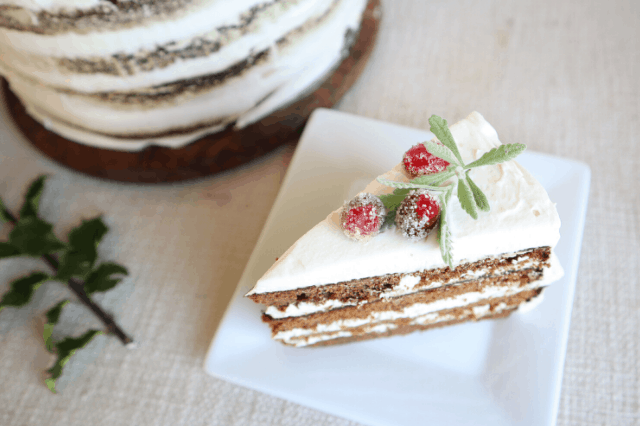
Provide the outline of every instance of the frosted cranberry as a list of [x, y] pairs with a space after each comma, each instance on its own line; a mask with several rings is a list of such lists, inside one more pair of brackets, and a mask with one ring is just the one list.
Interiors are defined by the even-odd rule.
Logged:
[[437, 223], [440, 213], [440, 207], [438, 199], [428, 191], [424, 189], [411, 190], [397, 209], [395, 220], [396, 225], [406, 237], [416, 240], [426, 238]]
[[344, 205], [340, 217], [341, 225], [344, 232], [350, 238], [360, 241], [365, 241], [378, 234], [383, 225], [386, 212], [384, 205], [378, 197], [369, 193], [363, 193], [358, 195]]
[[404, 155], [403, 162], [406, 170], [413, 178], [424, 175], [434, 174], [445, 170], [449, 166], [448, 162], [429, 153], [423, 143], [419, 143], [408, 150]]

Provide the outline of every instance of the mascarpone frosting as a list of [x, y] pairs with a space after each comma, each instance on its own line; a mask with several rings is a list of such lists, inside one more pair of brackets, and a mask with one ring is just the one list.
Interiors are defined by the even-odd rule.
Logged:
[[[435, 235], [430, 235], [426, 241], [412, 242], [392, 228], [365, 243], [356, 242], [346, 237], [339, 226], [339, 208], [300, 238], [262, 277], [247, 295], [290, 290], [395, 273], [408, 273], [429, 269], [445, 267]], [[448, 211], [453, 247], [454, 265], [494, 256], [542, 246], [555, 247], [559, 239], [560, 220], [555, 207], [542, 185], [526, 170], [514, 160], [502, 164], [476, 168], [469, 174], [486, 195], [491, 205], [490, 212], [480, 212], [476, 221], [463, 211], [456, 197], [452, 197]], [[479, 158], [486, 152], [502, 144], [495, 130], [478, 112], [473, 112], [465, 119], [453, 125], [450, 129], [466, 164]], [[410, 180], [400, 164], [382, 176], [388, 179], [405, 182]], [[381, 194], [391, 193], [392, 189], [374, 181], [362, 191]]]

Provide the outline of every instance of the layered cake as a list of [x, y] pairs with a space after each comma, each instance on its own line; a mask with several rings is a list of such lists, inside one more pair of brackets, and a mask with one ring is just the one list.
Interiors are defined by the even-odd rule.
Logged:
[[525, 148], [519, 144], [502, 145], [494, 129], [479, 113], [475, 112], [449, 128], [444, 120], [433, 120], [431, 129], [440, 140], [429, 141], [409, 149], [400, 164], [371, 183], [357, 196], [310, 230], [282, 255], [246, 296], [267, 306], [262, 319], [270, 325], [273, 339], [292, 346], [326, 345], [400, 334], [473, 320], [505, 317], [516, 310], [530, 308], [540, 302], [544, 288], [564, 274], [553, 251], [559, 239], [560, 221], [555, 206], [540, 183], [513, 158]]
[[218, 132], [230, 126], [240, 129], [291, 103], [315, 88], [344, 58], [359, 28], [367, 0], [6, 0], [0, 6], [0, 71], [32, 116], [48, 129], [74, 141], [96, 147], [118, 150], [139, 150], [150, 144], [169, 147], [180, 147], [205, 134]]

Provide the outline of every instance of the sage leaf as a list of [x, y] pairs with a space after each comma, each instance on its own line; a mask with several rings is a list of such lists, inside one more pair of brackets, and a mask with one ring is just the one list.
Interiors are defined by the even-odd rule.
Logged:
[[471, 178], [467, 172], [466, 176], [466, 180], [473, 194], [477, 207], [482, 211], [486, 212], [490, 211], [490, 207], [489, 202], [486, 196], [483, 192], [475, 183]]
[[63, 300], [57, 304], [46, 313], [47, 322], [44, 327], [43, 336], [46, 348], [49, 352], [53, 352], [54, 347], [52, 337], [53, 329], [58, 322], [62, 312], [62, 310], [69, 302], [69, 300]]
[[482, 166], [499, 164], [514, 159], [526, 149], [526, 145], [522, 144], [504, 144], [490, 150], [477, 160], [467, 165], [466, 168], [473, 168]]
[[445, 171], [429, 175], [420, 176], [410, 181], [414, 184], [425, 185], [438, 186], [455, 175], [455, 172], [451, 170], [447, 170]]
[[449, 203], [453, 192], [456, 185], [454, 184], [449, 187], [445, 194], [441, 197], [440, 216], [440, 224], [438, 228], [437, 238], [443, 260], [448, 266], [453, 267], [453, 256], [452, 254], [453, 248], [447, 214]]
[[127, 269], [122, 266], [115, 263], [108, 262], [100, 265], [88, 275], [84, 285], [85, 294], [90, 295], [96, 292], [103, 292], [109, 290], [117, 285], [123, 278], [113, 278], [113, 275], [127, 275], [128, 273]]
[[29, 275], [15, 280], [11, 282], [9, 291], [5, 293], [0, 301], [0, 311], [5, 307], [9, 306], [14, 307], [20, 307], [25, 305], [30, 301], [33, 294], [37, 289], [41, 285], [52, 278], [48, 274], [41, 272], [34, 272]]
[[16, 256], [20, 256], [21, 254], [20, 250], [15, 247], [9, 243], [5, 242], [0, 242], [0, 259], [10, 257]]
[[63, 249], [65, 245], [57, 239], [53, 232], [53, 225], [50, 224], [36, 217], [32, 217], [21, 218], [9, 235], [9, 243], [18, 249], [23, 254], [36, 257]]
[[62, 255], [60, 259], [60, 266], [56, 278], [62, 281], [66, 281], [73, 276], [85, 277], [94, 266], [97, 256], [97, 247], [100, 242], [108, 230], [101, 217], [85, 221], [69, 233], [69, 244], [67, 249]]
[[411, 190], [407, 188], [396, 188], [392, 194], [379, 195], [379, 197], [388, 211], [395, 211], [399, 206], [406, 196]]
[[54, 364], [47, 372], [52, 376], [46, 379], [45, 383], [51, 392], [56, 393], [55, 387], [56, 381], [61, 375], [64, 367], [77, 350], [84, 347], [97, 335], [103, 332], [99, 330], [89, 330], [82, 335], [76, 338], [68, 337], [54, 344], [54, 350], [57, 356], [57, 358]]
[[453, 153], [448, 147], [441, 145], [436, 142], [432, 141], [426, 141], [424, 143], [428, 152], [433, 155], [439, 158], [444, 160], [453, 165], [463, 166], [461, 165], [465, 164], [458, 160]]
[[477, 208], [475, 200], [472, 192], [468, 185], [467, 180], [460, 179], [458, 185], [458, 198], [463, 209], [466, 212], [474, 219], [478, 218]]
[[26, 193], [24, 202], [19, 214], [20, 218], [35, 217], [37, 216], [39, 207], [39, 202], [44, 188], [44, 184], [46, 179], [46, 175], [41, 175], [32, 182]]
[[[430, 127], [430, 131], [437, 137], [439, 141], [453, 153], [457, 159], [460, 165], [464, 165], [460, 153], [451, 133], [446, 120], [436, 115], [432, 115], [429, 119]], [[435, 155], [430, 149], [429, 152]]]
[[397, 188], [411, 189], [422, 188], [427, 189], [433, 191], [437, 191], [439, 192], [447, 190], [442, 187], [427, 185], [416, 184], [409, 182], [402, 182], [392, 181], [384, 178], [378, 177], [377, 180], [380, 183], [386, 186]]

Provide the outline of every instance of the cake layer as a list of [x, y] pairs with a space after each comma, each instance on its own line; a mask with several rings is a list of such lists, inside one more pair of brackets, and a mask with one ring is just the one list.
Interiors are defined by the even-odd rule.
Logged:
[[[238, 38], [237, 43], [243, 44], [242, 48], [223, 47], [207, 56], [188, 58], [189, 64], [179, 63], [151, 68], [148, 72], [132, 72], [131, 79], [108, 76], [112, 80], [134, 85], [146, 81], [143, 74], [153, 74], [160, 81], [172, 75], [171, 68], [175, 66], [187, 73], [216, 72], [160, 85], [139, 87], [134, 90], [89, 93], [44, 86], [20, 73], [5, 70], [12, 88], [25, 104], [29, 113], [51, 130], [78, 142], [111, 149], [138, 150], [150, 144], [177, 147], [209, 132], [220, 130], [233, 122], [238, 129], [251, 124], [292, 102], [313, 89], [340, 61], [350, 45], [358, 28], [366, 0], [318, 0], [293, 2], [282, 14], [295, 17], [303, 23], [292, 29], [284, 25], [288, 32], [276, 40], [267, 41], [264, 51], [255, 50], [255, 39], [248, 34]], [[279, 18], [269, 25], [281, 28]], [[232, 61], [247, 53], [251, 55], [237, 62]], [[226, 61], [229, 66], [221, 70], [217, 68]], [[300, 23], [294, 19], [286, 18], [287, 23]], [[257, 39], [265, 38], [263, 33]]]
[[306, 346], [321, 346], [345, 343], [389, 336], [406, 334], [416, 331], [457, 324], [472, 320], [503, 318], [528, 303], [536, 303], [541, 296], [543, 288], [537, 288], [519, 292], [512, 295], [487, 299], [465, 306], [446, 309], [413, 317], [391, 319], [374, 323], [368, 323], [346, 327], [335, 330], [316, 330], [310, 333], [308, 329], [300, 328], [277, 333], [272, 337], [287, 345], [299, 347]]
[[482, 278], [495, 277], [519, 270], [542, 270], [550, 267], [550, 247], [541, 247], [520, 252], [482, 259], [478, 261], [459, 265], [452, 269], [448, 267], [405, 273], [390, 274], [338, 283], [279, 292], [255, 294], [249, 296], [254, 302], [269, 305], [266, 313], [273, 318], [302, 315], [348, 305], [354, 305], [398, 296]]
[[[301, 289], [376, 276], [446, 268], [435, 235], [419, 242], [410, 242], [394, 228], [385, 231], [363, 244], [346, 238], [339, 224], [340, 208], [304, 235], [289, 248], [258, 281], [248, 296]], [[554, 205], [543, 188], [528, 171], [512, 160], [501, 164], [472, 169], [470, 175], [487, 197], [491, 207], [490, 212], [480, 212], [478, 220], [472, 219], [461, 207], [457, 197], [452, 197], [447, 213], [450, 226], [454, 266], [537, 247], [555, 247], [559, 238], [560, 221]], [[474, 112], [464, 120], [453, 125], [450, 129], [466, 164], [478, 159], [486, 152], [501, 145], [495, 130], [480, 114]], [[408, 182], [410, 178], [401, 163], [382, 177], [396, 181]], [[379, 195], [391, 193], [392, 189], [374, 181], [363, 191]]]
[[541, 281], [542, 272], [533, 270], [517, 271], [498, 277], [471, 281], [459, 284], [446, 286], [394, 298], [379, 300], [356, 306], [349, 306], [324, 312], [301, 316], [275, 319], [263, 314], [263, 320], [269, 324], [275, 334], [292, 329], [307, 329], [309, 333], [318, 329], [341, 329], [362, 324], [375, 324], [381, 321], [400, 318], [414, 317], [446, 309], [468, 305], [486, 299], [511, 295], [521, 291], [544, 286], [545, 282]]

